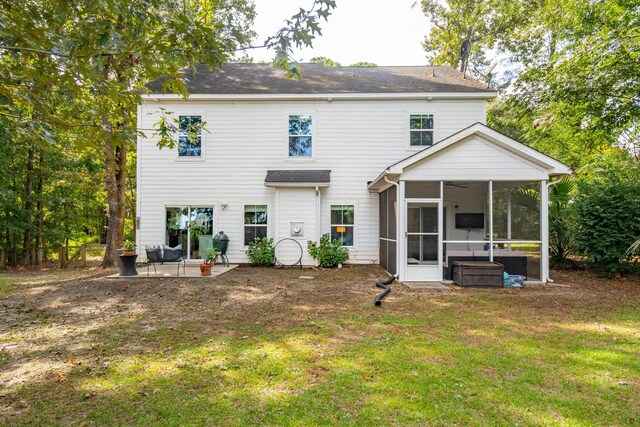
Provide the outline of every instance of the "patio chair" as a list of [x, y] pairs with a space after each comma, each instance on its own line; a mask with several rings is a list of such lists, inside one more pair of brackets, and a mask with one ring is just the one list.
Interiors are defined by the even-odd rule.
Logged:
[[150, 265], [154, 267], [154, 272], [157, 276], [157, 270], [155, 266], [156, 262], [162, 265], [165, 263], [177, 263], [177, 277], [179, 277], [179, 273], [180, 263], [183, 267], [183, 274], [186, 274], [186, 260], [182, 255], [182, 246], [180, 245], [173, 248], [165, 245], [161, 245], [157, 246], [148, 246], [145, 248], [147, 256], [147, 276], [150, 277]]

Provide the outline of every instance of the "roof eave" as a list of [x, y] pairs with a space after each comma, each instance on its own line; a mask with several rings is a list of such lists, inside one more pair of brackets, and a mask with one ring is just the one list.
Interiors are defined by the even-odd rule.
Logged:
[[314, 187], [323, 188], [328, 188], [331, 184], [327, 182], [266, 182], [263, 184], [267, 187], [284, 187], [307, 188], [316, 188]]
[[388, 169], [382, 172], [381, 174], [368, 184], [367, 188], [368, 188], [369, 192], [374, 193], [378, 193], [382, 192], [388, 188], [393, 185], [385, 180], [385, 177], [392, 181], [396, 181], [401, 174], [391, 174]]
[[416, 100], [455, 99], [494, 99], [497, 95], [497, 91], [486, 91], [435, 92], [397, 93], [328, 93], [306, 94], [283, 93], [281, 94], [209, 94], [197, 93], [191, 94], [186, 98], [178, 94], [165, 94], [151, 93], [142, 95], [143, 102], [183, 101], [190, 100], [217, 100], [221, 101], [230, 100], [321, 100], [325, 101], [340, 100], [350, 100], [371, 99], [388, 100], [401, 99]]

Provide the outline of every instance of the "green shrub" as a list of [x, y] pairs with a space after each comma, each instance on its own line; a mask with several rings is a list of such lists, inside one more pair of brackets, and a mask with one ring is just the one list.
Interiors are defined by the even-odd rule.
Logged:
[[627, 251], [640, 234], [640, 185], [636, 183], [627, 181], [601, 179], [580, 183], [578, 196], [575, 204], [577, 227], [575, 239], [579, 249], [588, 258], [587, 265], [609, 276], [618, 273], [624, 273], [629, 271], [631, 254]]
[[256, 237], [249, 245], [246, 253], [249, 258], [252, 265], [259, 266], [272, 266], [274, 263], [274, 244], [273, 239], [264, 237]]
[[343, 247], [341, 242], [337, 240], [331, 240], [329, 234], [323, 234], [320, 239], [319, 243], [308, 241], [307, 245], [309, 253], [314, 259], [317, 259], [320, 267], [326, 267], [330, 268], [335, 267], [347, 260], [349, 257], [349, 251], [347, 248]]
[[576, 187], [574, 179], [568, 176], [564, 176], [561, 180], [550, 187], [549, 194], [549, 241], [550, 263], [552, 267], [556, 267], [576, 266], [571, 256], [576, 254], [577, 250], [573, 230], [575, 221], [572, 208], [573, 197]]

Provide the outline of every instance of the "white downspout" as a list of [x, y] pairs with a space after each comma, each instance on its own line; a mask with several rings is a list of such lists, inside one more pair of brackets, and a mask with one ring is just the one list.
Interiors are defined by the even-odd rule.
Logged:
[[321, 192], [320, 188], [317, 186], [315, 187], [316, 203], [316, 231], [315, 229], [316, 239], [313, 240], [319, 241], [322, 234], [322, 225], [321, 221], [322, 217]]
[[386, 182], [396, 187], [396, 202], [394, 202], [394, 208], [396, 219], [396, 273], [392, 275], [398, 278], [398, 270], [400, 265], [399, 261], [399, 251], [400, 247], [399, 243], [400, 239], [400, 235], [398, 229], [399, 218], [398, 215], [398, 206], [400, 203], [400, 188], [399, 184], [388, 179], [388, 178], [385, 174], [384, 178], [385, 182]]

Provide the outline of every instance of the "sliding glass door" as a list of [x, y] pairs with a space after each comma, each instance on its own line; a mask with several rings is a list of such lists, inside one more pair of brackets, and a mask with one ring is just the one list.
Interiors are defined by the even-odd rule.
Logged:
[[166, 207], [166, 222], [165, 245], [173, 247], [181, 244], [183, 255], [190, 259], [199, 259], [205, 257], [207, 249], [212, 247], [213, 229], [213, 207], [200, 207], [188, 206], [186, 207]]

